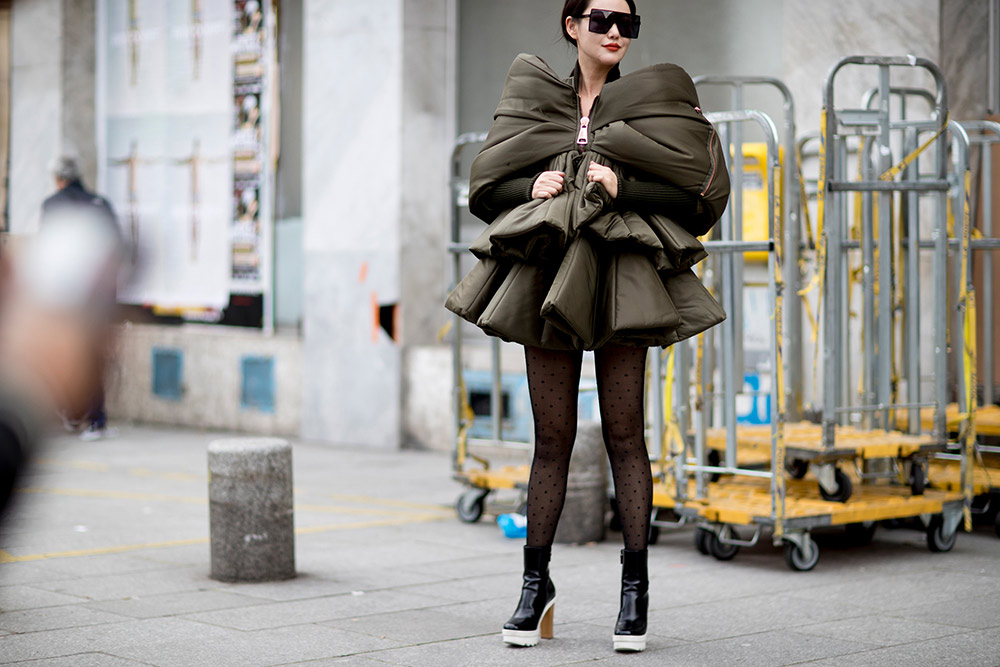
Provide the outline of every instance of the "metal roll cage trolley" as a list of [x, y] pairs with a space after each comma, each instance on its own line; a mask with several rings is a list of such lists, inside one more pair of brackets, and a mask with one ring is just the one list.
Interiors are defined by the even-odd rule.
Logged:
[[[783, 187], [795, 203], [784, 212], [773, 187], [779, 166], [777, 129], [764, 114], [742, 110], [708, 115], [732, 141], [734, 197], [720, 227], [722, 240], [704, 244], [718, 256], [722, 300], [731, 319], [719, 326], [721, 373], [713, 369], [711, 332], [698, 340], [693, 438], [676, 436], [688, 433], [689, 345], [676, 346], [667, 374], [674, 398], [667, 428], [674, 480], [663, 479], [654, 492], [654, 506], [670, 508], [685, 521], [697, 521], [696, 547], [724, 561], [734, 557], [741, 547], [757, 545], [763, 528], [770, 528], [775, 545], [784, 545], [787, 565], [798, 571], [814, 568], [820, 554], [809, 532], [818, 527], [843, 525], [854, 540], [870, 541], [878, 520], [920, 518], [932, 552], [952, 549], [968, 494], [925, 489], [927, 457], [949, 447], [943, 423], [948, 382], [948, 196], [946, 128], [947, 110], [943, 77], [936, 65], [923, 59], [852, 56], [839, 61], [828, 75], [824, 88], [818, 205], [820, 234], [813, 284], [822, 300], [821, 324], [823, 359], [822, 424], [785, 423], [801, 406], [801, 377], [788, 372], [800, 366], [801, 352], [796, 347], [790, 369], [783, 368], [784, 343], [801, 340], [801, 317], [785, 317], [787, 285], [798, 283], [798, 186]], [[766, 439], [760, 428], [735, 425], [735, 398], [741, 383], [735, 358], [742, 305], [735, 300], [742, 286], [736, 254], [762, 249], [768, 252], [768, 299], [773, 311], [770, 330], [771, 420]], [[934, 292], [934, 400], [921, 404], [919, 332], [912, 311], [907, 321], [913, 335], [903, 347], [910, 370], [907, 403], [894, 403], [893, 355], [895, 348], [893, 288], [876, 289], [879, 275], [891, 277], [904, 240], [891, 224], [893, 192], [906, 193], [911, 215], [907, 268], [916, 279], [908, 283], [910, 303], [920, 303], [919, 250], [929, 244], [934, 253], [930, 282]], [[729, 127], [750, 119], [761, 125], [767, 140], [769, 238], [763, 248], [739, 238], [742, 218], [742, 134]], [[889, 110], [891, 68], [925, 68], [938, 82], [933, 115], [928, 119], [892, 121]], [[852, 288], [847, 269], [849, 250], [863, 251], [864, 330], [862, 347], [866, 354], [860, 405], [851, 405], [847, 302]], [[836, 76], [847, 65], [879, 68], [879, 109], [836, 109], [833, 96]], [[897, 411], [934, 407], [935, 427], [930, 436], [891, 430]], [[719, 465], [705, 465], [706, 441], [722, 437], [722, 430], [707, 428], [715, 414], [713, 384], [720, 381], [726, 459]], [[920, 131], [934, 131], [932, 138], [892, 167], [892, 130], [916, 137]], [[877, 147], [874, 165], [861, 158], [861, 176], [854, 181], [847, 178], [847, 139], [858, 136], [866, 150]], [[920, 195], [934, 195], [938, 207], [931, 243], [920, 241], [918, 208]], [[848, 193], [860, 193], [863, 200], [858, 241], [845, 238]], [[937, 144], [934, 175], [925, 179], [912, 164], [929, 146]], [[786, 184], [796, 172], [794, 126], [786, 119]], [[858, 490], [837, 463], [852, 460], [862, 485]], [[766, 80], [712, 79], [706, 83], [726, 83], [740, 89], [745, 82], [775, 84]], [[971, 292], [966, 280], [959, 280], [963, 313]], [[968, 242], [956, 243], [963, 257], [963, 275], [968, 272]], [[753, 536], [744, 540], [734, 528], [753, 526]], [[748, 449], [768, 460], [770, 470], [761, 470], [761, 457], [746, 457]], [[819, 496], [814, 482], [801, 479], [810, 470], [819, 481]], [[786, 96], [786, 115], [792, 106], [786, 87], [776, 85]], [[860, 427], [846, 423], [849, 414], [859, 415]], [[708, 484], [707, 476], [723, 476]]]

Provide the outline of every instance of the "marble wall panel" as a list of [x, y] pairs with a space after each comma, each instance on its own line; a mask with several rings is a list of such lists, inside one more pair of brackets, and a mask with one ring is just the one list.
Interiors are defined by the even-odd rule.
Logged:
[[10, 116], [11, 130], [9, 192], [9, 231], [14, 234], [32, 233], [37, 228], [40, 204], [55, 189], [47, 166], [61, 148], [62, 95], [61, 90], [61, 27], [62, 5], [61, 0], [23, 0], [12, 5], [11, 22], [11, 103]]
[[448, 281], [445, 275], [446, 257], [445, 250], [449, 228], [450, 202], [448, 183], [451, 148], [454, 140], [453, 111], [454, 101], [447, 93], [453, 88], [448, 75], [454, 68], [454, 24], [447, 19], [450, 0], [421, 0], [405, 3], [403, 101], [403, 159], [400, 237], [403, 315], [403, 342], [407, 345], [434, 344], [439, 329], [448, 319], [442, 306]]
[[[303, 203], [305, 278], [303, 397], [302, 435], [311, 439], [393, 449], [400, 445], [400, 351], [396, 342], [377, 326], [375, 307], [398, 302], [400, 295], [400, 227], [403, 161], [403, 28], [401, 0], [375, 0], [361, 4], [344, 0], [309, 0], [304, 4]], [[352, 16], [353, 22], [345, 27], [343, 17]]]
[[[801, 133], [818, 131], [824, 81], [833, 65], [842, 57], [852, 55], [898, 56], [915, 55], [937, 61], [940, 53], [940, 0], [895, 0], [889, 3], [874, 3], [863, 0], [785, 0], [784, 24], [785, 44], [783, 78], [792, 90], [797, 106], [797, 123]], [[877, 69], [865, 68], [852, 75], [846, 69], [837, 79], [843, 83], [834, 90], [838, 107], [859, 105], [862, 96], [867, 89], [877, 84]], [[933, 86], [933, 78], [921, 72], [900, 71], [893, 85]]]
[[949, 102], [953, 120], [984, 119], [987, 110], [988, 80], [989, 0], [946, 0], [941, 2], [941, 29], [940, 64], [945, 73], [948, 86]]
[[84, 182], [91, 187], [95, 187], [97, 176], [96, 111], [95, 101], [96, 89], [96, 0], [64, 0], [63, 13], [62, 58], [62, 150], [74, 153], [79, 157]]
[[11, 68], [11, 140], [9, 181], [10, 185], [9, 212], [11, 233], [18, 235], [32, 233], [37, 229], [41, 204], [56, 189], [49, 171], [49, 164], [61, 148], [60, 132], [61, 118], [60, 67], [58, 63], [23, 66]]
[[368, 274], [360, 267], [390, 265], [393, 256], [361, 253], [307, 253], [305, 277], [306, 314], [304, 331], [303, 374], [303, 411], [302, 434], [304, 438], [345, 444], [394, 449], [400, 446], [400, 415], [401, 353], [399, 348], [378, 325], [372, 306], [383, 302], [380, 289], [392, 289], [394, 283], [371, 268]]
[[[308, 251], [323, 252], [398, 247], [401, 162], [402, 27], [399, 0], [375, 0], [363, 4], [342, 0], [313, 0], [305, 5], [304, 98], [304, 192], [305, 246]], [[352, 16], [353, 23], [345, 28], [343, 16]]]

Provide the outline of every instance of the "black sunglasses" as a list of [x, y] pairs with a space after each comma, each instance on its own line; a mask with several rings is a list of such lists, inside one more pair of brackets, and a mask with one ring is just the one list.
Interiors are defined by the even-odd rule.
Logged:
[[598, 9], [591, 9], [589, 14], [581, 15], [577, 18], [589, 18], [589, 31], [598, 34], [607, 34], [613, 25], [617, 25], [620, 33], [624, 37], [634, 39], [638, 38], [640, 26], [640, 16], [629, 13]]

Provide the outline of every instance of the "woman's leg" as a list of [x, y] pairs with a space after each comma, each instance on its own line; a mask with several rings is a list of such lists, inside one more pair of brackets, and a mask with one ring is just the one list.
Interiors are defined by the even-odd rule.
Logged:
[[528, 490], [527, 517], [527, 546], [546, 547], [551, 546], [564, 502], [570, 458], [576, 433], [578, 389], [582, 358], [581, 351], [555, 351], [525, 346], [526, 369], [534, 423], [535, 445]]
[[521, 596], [514, 614], [503, 627], [502, 634], [505, 643], [520, 646], [534, 646], [543, 638], [551, 638], [553, 634], [554, 603], [556, 592], [548, 573], [552, 542], [565, 497], [570, 456], [576, 432], [577, 394], [582, 356], [582, 352], [561, 352], [525, 347], [528, 382], [535, 428], [535, 447], [529, 482], [527, 510], [527, 540], [524, 550], [524, 569]]
[[603, 433], [610, 460], [618, 509], [621, 518], [625, 549], [641, 550], [647, 547], [652, 501], [652, 481], [651, 468], [644, 438], [644, 384], [647, 349], [617, 345], [607, 345], [595, 352], [597, 382]]
[[613, 646], [616, 651], [636, 652], [645, 650], [647, 637], [648, 594], [647, 547], [652, 500], [652, 479], [650, 463], [644, 440], [644, 390], [646, 348], [609, 345], [596, 351], [595, 358], [603, 432], [611, 463], [618, 509], [622, 520], [624, 547], [621, 556], [622, 568], [621, 605], [613, 636]]

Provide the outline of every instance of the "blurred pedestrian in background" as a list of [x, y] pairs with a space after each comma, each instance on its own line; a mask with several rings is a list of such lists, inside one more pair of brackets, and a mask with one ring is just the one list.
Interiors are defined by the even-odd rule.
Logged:
[[[41, 222], [43, 226], [50, 220], [64, 213], [82, 212], [90, 224], [101, 225], [123, 242], [114, 210], [106, 199], [87, 189], [83, 182], [78, 160], [70, 155], [63, 155], [52, 161], [50, 169], [58, 191], [43, 201]], [[94, 394], [85, 414], [63, 414], [63, 421], [68, 430], [74, 431], [85, 425], [80, 439], [93, 440], [114, 434], [113, 430], [108, 430], [103, 383], [94, 388]], [[113, 290], [110, 296], [114, 298]]]

